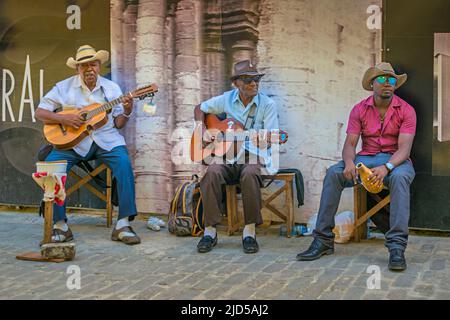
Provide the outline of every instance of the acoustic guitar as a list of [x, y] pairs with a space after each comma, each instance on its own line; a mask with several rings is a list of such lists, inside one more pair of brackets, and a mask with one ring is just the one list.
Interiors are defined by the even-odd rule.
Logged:
[[55, 148], [64, 150], [73, 148], [94, 130], [98, 129], [105, 125], [108, 121], [107, 111], [111, 109], [115, 106], [123, 102], [124, 96], [128, 96], [135, 98], [143, 99], [147, 97], [153, 97], [154, 93], [158, 91], [156, 84], [151, 84], [128, 93], [116, 99], [104, 104], [95, 103], [81, 108], [76, 108], [66, 109], [58, 113], [61, 114], [80, 114], [84, 121], [83, 125], [76, 129], [70, 126], [65, 126], [61, 124], [46, 124], [43, 129], [46, 140], [53, 145]]
[[[191, 138], [190, 155], [192, 161], [196, 163], [201, 163], [210, 157], [222, 157], [230, 153], [238, 154], [236, 151], [241, 149], [245, 140], [247, 139], [253, 143], [256, 141], [251, 136], [257, 132], [253, 131], [244, 130], [244, 125], [232, 117], [221, 121], [215, 114], [207, 114], [205, 117], [205, 125], [211, 138], [210, 141], [206, 141], [202, 135], [202, 127], [198, 126], [194, 131]], [[264, 136], [258, 135], [259, 141], [264, 140], [270, 143], [278, 143], [282, 144], [286, 143], [288, 139], [288, 135], [286, 131], [281, 130], [267, 131], [267, 129]], [[271, 141], [272, 133], [277, 133], [278, 141]], [[262, 154], [258, 152], [260, 157]], [[233, 159], [233, 154], [230, 158]]]

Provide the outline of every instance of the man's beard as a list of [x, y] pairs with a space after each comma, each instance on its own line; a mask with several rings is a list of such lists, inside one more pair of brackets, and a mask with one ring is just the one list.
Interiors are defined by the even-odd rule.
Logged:
[[388, 99], [392, 98], [393, 94], [391, 91], [390, 93], [386, 94], [384, 94], [384, 93], [380, 95], [380, 98], [383, 99], [387, 100]]

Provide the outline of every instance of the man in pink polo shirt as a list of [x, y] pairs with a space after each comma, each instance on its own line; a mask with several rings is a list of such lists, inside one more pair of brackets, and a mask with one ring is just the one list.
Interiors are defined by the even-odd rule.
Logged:
[[[397, 75], [389, 63], [383, 62], [369, 68], [365, 73], [362, 82], [363, 88], [374, 93], [354, 106], [350, 114], [347, 129], [347, 135], [342, 152], [343, 160], [328, 169], [324, 181], [316, 227], [313, 233], [314, 239], [308, 250], [297, 255], [297, 260], [308, 261], [317, 259], [324, 255], [334, 253], [334, 235], [332, 230], [335, 226], [334, 219], [343, 189], [354, 185], [357, 175], [355, 163], [362, 162], [372, 170], [371, 181], [375, 184], [383, 183], [389, 188], [391, 197], [389, 217], [383, 226], [382, 219], [376, 222], [385, 233], [385, 245], [389, 251], [389, 270], [406, 270], [406, 262], [404, 254], [407, 245], [408, 235], [408, 226], [410, 211], [410, 186], [416, 174], [409, 158], [416, 128], [416, 117], [415, 110], [406, 102], [394, 94], [395, 90], [405, 83], [407, 74]], [[362, 150], [356, 154], [356, 148], [360, 135], [362, 140]]]

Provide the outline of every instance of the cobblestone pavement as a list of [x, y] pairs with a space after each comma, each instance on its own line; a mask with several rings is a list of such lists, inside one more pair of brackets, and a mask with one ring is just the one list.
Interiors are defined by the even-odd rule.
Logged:
[[[198, 238], [173, 236], [164, 229], [158, 232], [147, 229], [144, 220], [134, 221], [133, 226], [142, 239], [142, 244], [130, 247], [110, 240], [110, 230], [105, 227], [105, 218], [79, 214], [71, 215], [69, 223], [74, 233], [78, 253], [74, 261], [62, 263], [49, 263], [20, 261], [15, 259], [16, 254], [39, 250], [38, 244], [41, 239], [43, 220], [33, 213], [0, 212], [0, 299], [211, 299], [450, 299], [450, 238], [440, 237], [411, 236], [406, 254], [409, 269], [402, 273], [394, 273], [387, 270], [388, 254], [381, 237], [357, 243], [335, 245], [335, 254], [312, 262], [300, 262], [295, 260], [296, 253], [309, 247], [311, 237], [287, 238], [278, 236], [278, 227], [258, 230], [259, 253], [251, 255], [243, 253], [240, 235], [228, 237], [223, 231], [219, 232], [219, 241], [217, 247], [206, 255], [195, 252]], [[67, 283], [72, 274], [66, 272], [71, 265], [79, 266], [81, 273], [81, 289], [68, 290]], [[375, 273], [367, 273], [370, 265], [379, 266], [381, 273], [380, 288], [369, 289], [367, 284], [376, 285]]]

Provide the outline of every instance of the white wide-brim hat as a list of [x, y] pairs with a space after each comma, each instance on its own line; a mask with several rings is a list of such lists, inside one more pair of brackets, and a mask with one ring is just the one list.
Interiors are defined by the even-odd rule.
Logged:
[[105, 63], [109, 58], [109, 52], [104, 50], [96, 51], [92, 46], [88, 45], [84, 45], [79, 47], [76, 53], [75, 59], [72, 57], [68, 58], [66, 65], [71, 68], [75, 69], [78, 64], [84, 63], [96, 60], [99, 60], [101, 64]]

